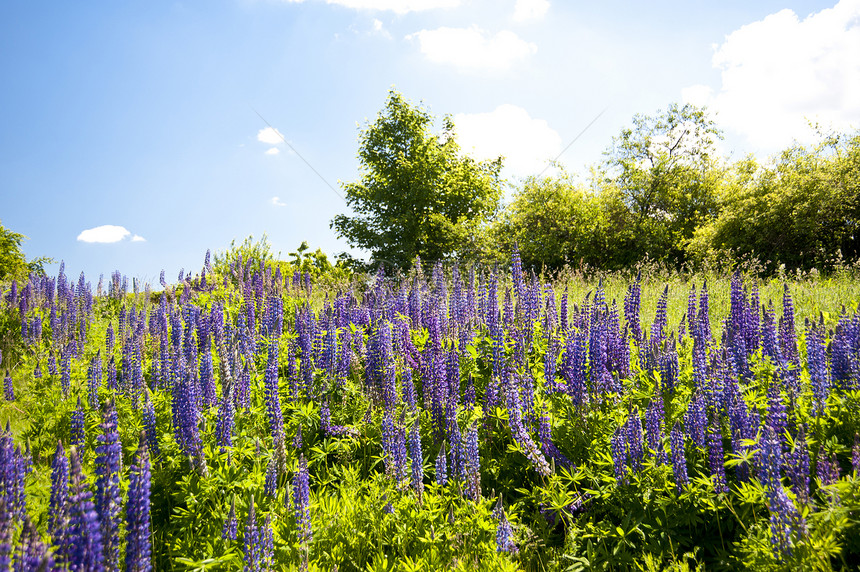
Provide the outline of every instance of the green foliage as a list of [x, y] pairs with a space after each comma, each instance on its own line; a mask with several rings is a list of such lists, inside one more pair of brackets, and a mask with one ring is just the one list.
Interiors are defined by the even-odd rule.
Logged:
[[604, 163], [592, 172], [590, 185], [583, 185], [565, 172], [557, 177], [526, 178], [490, 233], [494, 257], [502, 259], [516, 241], [525, 265], [555, 270], [566, 266], [618, 271], [648, 259], [673, 268], [720, 268], [727, 270], [738, 264], [769, 275], [784, 270], [856, 271], [860, 251], [860, 134], [822, 136], [820, 144], [810, 148], [794, 145], [765, 165], [750, 157], [731, 163], [716, 160], [714, 146], [721, 133], [704, 110], [689, 106], [671, 105], [666, 112], [653, 117], [636, 115], [632, 125], [615, 138]]
[[361, 181], [343, 184], [348, 204], [355, 216], [340, 214], [333, 219], [331, 227], [352, 245], [370, 251], [373, 264], [383, 262], [390, 267], [409, 268], [417, 255], [426, 261], [440, 260], [457, 254], [462, 258], [480, 251], [480, 228], [496, 214], [502, 193], [499, 178], [502, 161], [478, 162], [461, 154], [455, 139], [455, 129], [450, 117], [445, 116], [441, 135], [432, 131], [433, 118], [425, 109], [413, 105], [392, 89], [383, 109], [374, 122], [361, 131], [358, 157], [363, 171]]
[[247, 273], [268, 267], [273, 271], [280, 269], [283, 279], [290, 279], [295, 271], [310, 275], [315, 283], [332, 288], [348, 284], [352, 281], [354, 270], [346, 260], [339, 260], [333, 265], [321, 248], [309, 253], [310, 247], [304, 240], [295, 251], [288, 253], [292, 260], [279, 260], [280, 254], [274, 255], [265, 233], [261, 239], [255, 242], [252, 236], [247, 237], [239, 246], [234, 239], [226, 251], [214, 253], [213, 267], [217, 275], [221, 277], [228, 276], [235, 286], [238, 282], [238, 276], [229, 270], [238, 264]]
[[492, 235], [501, 252], [510, 252], [514, 243], [518, 245], [523, 264], [527, 267], [558, 269], [565, 265], [580, 267], [584, 265], [605, 269], [619, 269], [635, 261], [635, 253], [625, 249], [625, 244], [633, 241], [632, 218], [615, 188], [589, 189], [577, 184], [571, 176], [564, 173], [559, 177], [527, 178], [493, 229]]
[[230, 247], [226, 250], [222, 252], [216, 252], [213, 257], [213, 267], [220, 275], [228, 275], [230, 266], [239, 263], [243, 265], [251, 265], [255, 267], [262, 267], [269, 263], [273, 262], [275, 258], [271, 251], [271, 246], [265, 233], [258, 241], [254, 241], [253, 236], [248, 236], [240, 245], [236, 245], [235, 239], [230, 243]]
[[684, 245], [692, 236], [696, 228], [718, 214], [716, 192], [721, 176], [713, 161], [714, 146], [721, 133], [704, 110], [689, 104], [671, 104], [665, 112], [652, 117], [637, 115], [633, 118], [633, 127], [623, 129], [620, 135], [614, 138], [601, 174], [604, 184], [618, 188], [632, 217], [632, 236], [625, 245], [625, 249], [638, 253], [638, 260], [646, 256], [678, 265], [684, 261]]
[[[537, 415], [546, 414], [553, 443], [577, 466], [569, 468], [554, 463], [551, 475], [540, 475], [513, 434], [505, 401], [490, 405], [493, 340], [484, 324], [463, 347], [455, 334], [443, 334], [443, 344], [459, 362], [461, 385], [471, 378], [475, 386], [476, 404], [461, 409], [456, 419], [461, 431], [477, 421], [481, 497], [469, 499], [457, 479], [441, 487], [433, 482], [434, 465], [443, 443], [426, 400], [428, 367], [418, 363], [412, 370], [419, 395], [417, 413], [399, 401], [393, 412], [398, 427], [406, 430], [417, 417], [421, 430], [424, 474], [422, 495], [387, 472], [382, 445], [382, 408], [379, 388], [367, 383], [367, 356], [373, 328], [351, 323], [355, 354], [349, 374], [333, 382], [325, 369], [313, 369], [310, 395], [297, 390], [289, 356], [303, 360], [291, 325], [298, 307], [311, 302], [317, 315], [315, 342], [322, 351], [333, 320], [324, 319], [322, 295], [330, 308], [337, 291], [328, 289], [315, 299], [267, 284], [267, 296], [281, 296], [286, 324], [277, 376], [286, 441], [280, 450], [271, 434], [264, 385], [268, 334], [261, 330], [250, 354], [235, 357], [251, 374], [249, 406], [237, 406], [232, 447], [220, 448], [215, 439], [218, 408], [201, 406], [199, 424], [207, 472], [195, 470], [175, 439], [172, 390], [159, 384], [152, 360], [161, 355], [155, 327], [142, 339], [143, 376], [155, 413], [160, 454], [152, 459], [152, 561], [157, 570], [243, 570], [244, 530], [252, 498], [259, 521], [271, 518], [276, 570], [300, 570], [306, 557], [309, 570], [635, 570], [782, 570], [855, 569], [860, 561], [860, 486], [857, 476], [846, 474], [854, 432], [859, 430], [860, 391], [832, 390], [824, 414], [810, 418], [810, 376], [805, 366], [799, 369], [799, 392], [788, 402], [791, 418], [806, 423], [813, 462], [819, 443], [836, 454], [844, 473], [832, 486], [813, 482], [811, 503], [803, 506], [792, 496], [805, 520], [791, 555], [778, 557], [772, 547], [766, 491], [756, 478], [744, 483], [735, 477], [741, 461], [755, 462], [758, 444], [753, 438], [745, 453], [732, 455], [729, 425], [722, 426], [730, 491], [715, 493], [706, 450], [688, 440], [686, 458], [691, 484], [679, 492], [671, 469], [646, 448], [640, 470], [625, 469], [623, 483], [615, 479], [609, 441], [633, 410], [643, 413], [659, 394], [665, 403], [666, 427], [682, 419], [697, 384], [693, 369], [693, 341], [685, 335], [678, 344], [679, 382], [673, 391], [661, 386], [660, 376], [645, 365], [644, 350], [629, 342], [631, 371], [617, 389], [575, 405], [568, 394], [552, 389], [544, 368], [548, 348], [570, 332], [545, 330], [541, 319], [513, 319], [532, 339], [525, 347], [506, 332], [502, 350], [517, 377], [534, 379], [534, 399], [522, 408], [527, 430], [535, 440]], [[55, 349], [50, 335], [40, 344], [23, 344], [13, 372], [16, 401], [0, 401], [0, 424], [10, 420], [16, 444], [29, 445], [33, 469], [26, 477], [27, 509], [39, 532], [45, 536], [50, 488], [50, 463], [58, 440], [69, 443], [71, 414], [80, 395], [86, 412], [82, 467], [92, 480], [101, 413], [87, 403], [87, 363], [99, 351], [106, 361], [104, 338], [109, 322], [119, 332], [119, 315], [133, 308], [143, 316], [158, 316], [144, 295], [129, 294], [120, 301], [97, 295], [79, 357], [72, 357], [69, 395], [62, 393], [57, 375], [33, 378], [36, 363], [47, 373], [47, 354]], [[670, 331], [682, 321], [689, 289], [707, 277], [715, 338], [719, 340], [719, 320], [729, 313], [729, 287], [726, 277], [713, 274], [684, 275], [642, 265], [642, 320], [650, 320], [665, 284], [669, 285], [668, 319]], [[818, 279], [806, 274], [787, 278], [794, 298], [797, 322], [822, 314], [826, 328], [833, 328], [842, 304], [860, 300], [860, 283], [841, 277]], [[123, 488], [143, 423], [140, 402], [122, 381], [117, 391], [100, 386], [99, 400], [115, 399], [123, 448]], [[582, 305], [601, 279], [607, 300], [623, 300], [630, 272], [591, 274], [567, 270], [551, 286], [559, 297], [567, 289], [572, 301]], [[739, 385], [740, 398], [764, 420], [769, 407], [767, 389], [778, 380], [778, 369], [760, 350], [750, 358], [752, 377]], [[190, 304], [207, 309], [219, 302], [234, 328], [236, 315], [257, 302], [228, 282], [209, 289], [190, 289]], [[298, 538], [292, 486], [300, 454], [308, 461], [312, 541], [305, 545]], [[400, 353], [407, 340], [397, 335], [397, 394], [401, 396], [405, 359], [427, 359], [432, 332], [413, 323], [409, 338], [418, 353]], [[497, 552], [494, 507], [500, 497], [512, 527], [517, 554]], [[310, 270], [323, 264], [303, 245], [284, 263]], [[775, 299], [779, 313], [783, 281], [757, 282], [762, 301]], [[330, 406], [332, 423], [348, 427], [341, 435], [325, 435], [320, 417], [323, 399]], [[233, 540], [222, 537], [223, 524], [235, 502], [239, 536]], [[274, 494], [266, 493], [266, 472], [272, 462], [279, 466]], [[213, 353], [219, 395], [225, 390], [220, 353]], [[128, 378], [119, 344], [113, 350], [123, 380]], [[422, 296], [438, 296], [429, 283], [417, 284]], [[190, 315], [195, 309], [172, 306], [170, 311]], [[187, 330], [187, 340], [196, 345], [201, 340]], [[379, 303], [380, 289], [367, 298]], [[301, 428], [302, 444], [292, 443]]]
[[21, 281], [26, 279], [30, 272], [34, 272], [40, 275], [45, 275], [44, 265], [53, 262], [51, 258], [43, 257], [36, 258], [28, 262], [25, 255], [21, 249], [21, 245], [26, 237], [22, 234], [13, 231], [0, 224], [0, 283], [15, 280]]
[[751, 156], [733, 165], [722, 195], [722, 212], [714, 221], [698, 229], [689, 250], [699, 259], [724, 256], [755, 256], [766, 263], [766, 269], [772, 271], [782, 264], [789, 268], [830, 270], [842, 263], [843, 258], [852, 262], [860, 255], [860, 133], [849, 137], [832, 136], [811, 149], [796, 145], [786, 150], [771, 165], [760, 165]]

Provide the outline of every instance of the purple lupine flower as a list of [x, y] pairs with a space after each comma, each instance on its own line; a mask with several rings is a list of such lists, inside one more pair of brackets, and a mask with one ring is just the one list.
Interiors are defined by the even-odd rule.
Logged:
[[199, 412], [195, 402], [193, 386], [193, 370], [180, 373], [179, 379], [174, 385], [174, 394], [172, 402], [173, 412], [174, 432], [178, 443], [183, 451], [188, 457], [192, 465], [200, 474], [205, 475], [208, 471], [203, 452], [202, 442], [199, 432]]
[[670, 443], [673, 472], [676, 484], [677, 491], [680, 493], [689, 482], [686, 463], [684, 441], [684, 435], [678, 423], [673, 426], [670, 436]]
[[152, 570], [151, 557], [150, 516], [150, 501], [151, 477], [150, 462], [146, 434], [142, 433], [135, 458], [129, 473], [129, 482], [128, 501], [126, 507], [126, 541], [125, 570], [129, 572], [145, 572]]
[[851, 456], [852, 468], [855, 475], [860, 475], [860, 433], [855, 432], [854, 440], [852, 448], [852, 458]]
[[465, 474], [465, 465], [466, 455], [464, 450], [461, 432], [457, 419], [459, 409], [452, 400], [447, 402], [446, 411], [446, 439], [449, 445], [449, 461], [448, 465], [451, 477], [460, 480], [464, 480]]
[[254, 499], [252, 495], [245, 526], [243, 536], [244, 559], [245, 565], [244, 570], [247, 572], [259, 572], [263, 569], [261, 568], [262, 554], [262, 541], [260, 528], [257, 520]]
[[719, 419], [714, 415], [708, 425], [708, 441], [709, 465], [716, 493], [727, 493], [729, 489], [727, 483], [724, 464], [725, 461]]
[[98, 391], [102, 382], [102, 369], [100, 351], [91, 360], [88, 369], [88, 377], [89, 399], [90, 407], [94, 409], [99, 409], [99, 400]]
[[787, 283], [784, 284], [783, 303], [783, 313], [779, 323], [779, 341], [782, 354], [786, 362], [794, 363], [796, 366], [799, 362], [796, 338], [794, 306]]
[[707, 422], [703, 400], [701, 392], [697, 392], [690, 402], [686, 413], [684, 422], [687, 435], [688, 435], [693, 443], [702, 448], [706, 448], [706, 437], [705, 433]]
[[667, 314], [668, 292], [668, 284], [667, 284], [658, 300], [655, 318], [651, 328], [651, 339], [662, 340], [665, 336], [664, 332], [667, 325]]
[[765, 495], [770, 515], [772, 542], [781, 555], [790, 555], [794, 537], [805, 528], [805, 524], [793, 502], [789, 499], [781, 482], [780, 471], [782, 452], [781, 440], [769, 424], [765, 424], [761, 445], [762, 482], [765, 487]]
[[840, 479], [840, 470], [837, 458], [835, 452], [831, 452], [828, 456], [823, 444], [822, 444], [819, 450], [817, 459], [816, 474], [820, 481], [822, 486], [831, 485]]
[[545, 409], [539, 417], [538, 424], [538, 433], [541, 449], [547, 456], [555, 461], [559, 465], [569, 468], [575, 468], [573, 462], [559, 450], [552, 440], [550, 419], [548, 414]]
[[40, 572], [54, 569], [55, 562], [51, 553], [48, 548], [42, 540], [38, 531], [27, 516], [25, 516], [23, 527], [20, 540], [21, 550], [19, 557], [15, 564], [15, 572]]
[[224, 522], [222, 530], [222, 539], [227, 540], [235, 541], [238, 535], [238, 524], [235, 507], [235, 496], [231, 502], [230, 512]]
[[77, 449], [72, 447], [70, 457], [70, 488], [69, 511], [69, 547], [68, 562], [70, 570], [84, 570], [98, 572], [104, 571], [102, 541], [99, 520], [92, 499], [92, 494], [88, 487], [87, 480], [82, 470]]
[[789, 452], [786, 464], [786, 472], [793, 487], [795, 493], [799, 501], [804, 504], [809, 503], [810, 473], [810, 460], [808, 448], [806, 440], [805, 428], [801, 425], [798, 431], [794, 447], [791, 452]]
[[514, 287], [514, 289], [519, 306], [523, 304], [523, 298], [524, 294], [522, 265], [517, 243], [515, 241], [512, 252], [512, 280]]
[[107, 375], [107, 384], [109, 388], [113, 391], [117, 391], [118, 389], [117, 369], [115, 357], [111, 356], [108, 364]]
[[827, 364], [826, 346], [821, 332], [813, 322], [812, 325], [807, 324], [806, 344], [807, 354], [807, 365], [814, 398], [812, 415], [817, 415], [823, 412], [830, 392], [830, 379]]
[[644, 443], [641, 419], [638, 410], [632, 410], [628, 418], [625, 435], [627, 448], [628, 462], [631, 468], [635, 472], [639, 472], [641, 468], [641, 463], [644, 458]]
[[443, 486], [447, 484], [448, 477], [447, 476], [447, 455], [444, 441], [438, 453], [435, 464], [435, 480], [438, 485]]
[[782, 352], [778, 343], [776, 329], [775, 309], [772, 301], [763, 309], [763, 322], [761, 327], [762, 345], [763, 353], [770, 358], [772, 363], [776, 366], [781, 366], [784, 362]]
[[63, 350], [61, 362], [61, 386], [64, 397], [68, 395], [71, 377], [71, 352], [68, 346]]
[[514, 384], [509, 378], [513, 377], [509, 374], [505, 389], [507, 406], [509, 414], [509, 425], [511, 429], [513, 438], [522, 449], [527, 458], [530, 460], [540, 474], [544, 476], [548, 476], [552, 473], [552, 469], [538, 446], [532, 439], [525, 428], [523, 424], [521, 405], [518, 392]]
[[586, 345], [587, 341], [587, 334], [577, 329], [567, 336], [562, 376], [566, 379], [568, 387], [567, 391], [576, 406], [580, 407], [586, 403], [588, 396], [588, 390], [586, 385], [587, 355]]
[[396, 427], [396, 433], [394, 445], [394, 464], [396, 468], [395, 476], [397, 484], [399, 485], [408, 479], [409, 472], [408, 463], [408, 456], [405, 423], [404, 424], [405, 411], [403, 411], [399, 422]]
[[768, 497], [768, 506], [770, 513], [771, 530], [772, 536], [771, 541], [775, 548], [783, 556], [791, 556], [795, 539], [806, 530], [805, 522], [795, 505], [788, 496], [783, 486], [779, 484], [777, 489]]
[[[755, 440], [759, 424], [757, 419], [749, 409], [739, 391], [736, 383], [731, 383], [727, 385], [728, 395], [726, 399], [729, 404], [729, 418], [732, 452], [736, 455], [743, 456], [751, 447], [744, 441]], [[750, 464], [745, 461], [735, 466], [735, 470], [738, 481], [747, 482], [750, 476]]]
[[[207, 335], [205, 348], [200, 352], [199, 375], [204, 404], [208, 407], [212, 407], [216, 404], [217, 400], [212, 354]], [[135, 359], [136, 371], [139, 369], [140, 359]], [[137, 390], [133, 395], [137, 396]]]
[[112, 355], [113, 353], [115, 342], [115, 336], [112, 322], [109, 322], [108, 326], [106, 331], [105, 342], [106, 355]]
[[463, 399], [463, 403], [465, 408], [472, 408], [476, 403], [475, 382], [474, 384], [473, 374], [470, 372], [467, 378], [466, 386], [464, 392]]
[[674, 389], [678, 379], [679, 369], [679, 360], [676, 348], [676, 343], [674, 338], [670, 338], [666, 344], [658, 359], [660, 378], [663, 388], [670, 390]]
[[687, 303], [687, 311], [684, 317], [689, 325], [690, 333], [691, 337], [698, 343], [702, 343], [702, 333], [696, 318], [696, 299], [697, 301], [695, 284], [692, 284]]
[[415, 387], [413, 380], [412, 371], [410, 367], [405, 367], [401, 374], [401, 381], [403, 400], [410, 412], [415, 412], [417, 405], [417, 399]]
[[268, 463], [265, 480], [264, 489], [265, 494], [271, 497], [275, 497], [277, 493], [278, 477], [277, 461], [274, 454]]
[[231, 395], [223, 393], [219, 402], [218, 415], [216, 423], [216, 439], [218, 444], [222, 450], [232, 446], [232, 439], [235, 421], [234, 400]]
[[13, 547], [13, 536], [15, 524], [15, 519], [10, 506], [10, 501], [6, 495], [0, 495], [0, 570], [7, 571], [11, 570]]
[[148, 393], [147, 393], [142, 416], [143, 427], [145, 432], [150, 456], [151, 458], [160, 456], [160, 450], [156, 428], [156, 414]]
[[293, 438], [292, 443], [293, 448], [300, 451], [303, 445], [302, 430], [300, 424], [297, 428]]
[[786, 430], [788, 425], [787, 410], [782, 398], [778, 383], [772, 382], [768, 390], [768, 408], [766, 421], [774, 430], [776, 436], [784, 446], [786, 442]]
[[379, 324], [377, 328], [377, 367], [379, 368], [378, 377], [381, 387], [384, 404], [386, 411], [392, 412], [396, 406], [396, 370], [392, 345], [391, 324], [386, 320]]
[[513, 540], [513, 530], [507, 518], [500, 498], [492, 514], [498, 522], [497, 530], [496, 534], [497, 552], [506, 552], [512, 554], [518, 553], [518, 549]]
[[423, 481], [424, 475], [422, 450], [420, 417], [416, 417], [408, 436], [409, 456], [411, 463], [411, 479], [412, 485], [416, 492], [420, 504], [423, 494]]
[[261, 531], [262, 551], [262, 557], [261, 564], [263, 570], [272, 570], [274, 561], [274, 541], [271, 517], [271, 513], [267, 514]]
[[309, 477], [306, 461], [304, 455], [300, 455], [296, 472], [294, 478], [293, 486], [294, 494], [294, 509], [295, 511], [299, 542], [305, 545], [312, 540], [312, 533], [310, 511], [310, 500]]
[[543, 288], [546, 295], [544, 329], [547, 335], [555, 332], [557, 325], [557, 320], [555, 300], [555, 294], [551, 285], [548, 284]]
[[119, 535], [121, 519], [121, 508], [122, 502], [120, 484], [120, 477], [122, 470], [122, 446], [117, 430], [117, 415], [114, 404], [108, 402], [101, 427], [102, 433], [96, 436], [96, 485], [95, 506], [99, 519], [102, 543], [104, 554], [103, 562], [110, 569], [119, 568]]
[[460, 394], [461, 378], [459, 357], [459, 353], [455, 350], [447, 351], [446, 370], [447, 394], [452, 401], [459, 401]]
[[48, 368], [50, 376], [54, 376], [58, 375], [56, 359], [55, 353], [51, 352], [48, 358]]
[[76, 447], [81, 451], [83, 451], [85, 443], [85, 414], [83, 410], [80, 397], [78, 397], [77, 404], [77, 409], [71, 413], [70, 428], [71, 444]]
[[58, 442], [54, 459], [52, 463], [51, 484], [52, 482], [48, 516], [48, 531], [52, 539], [52, 543], [56, 550], [58, 565], [67, 561], [70, 548], [70, 542], [68, 525], [69, 521], [69, 462], [61, 443]]
[[709, 298], [707, 284], [707, 280], [704, 280], [700, 294], [699, 305], [699, 309], [697, 317], [698, 326], [704, 341], [709, 342], [712, 338], [712, 333], [710, 324], [709, 309]]
[[[238, 382], [235, 394], [235, 401], [234, 405], [237, 407], [243, 408], [247, 411], [250, 407], [250, 394], [251, 376], [249, 364], [246, 362], [242, 367], [241, 373], [239, 375]], [[292, 360], [291, 364], [295, 364], [295, 359], [292, 355]], [[293, 396], [297, 395], [294, 391]]]
[[481, 496], [481, 490], [480, 483], [481, 479], [480, 470], [480, 459], [478, 447], [478, 434], [477, 421], [473, 421], [466, 432], [465, 439], [465, 471], [466, 491], [468, 498], [477, 501]]
[[564, 294], [561, 299], [560, 304], [560, 332], [566, 336], [568, 329], [568, 318], [569, 320], [568, 301], [569, 297], [567, 284], [565, 287]]
[[350, 432], [350, 428], [339, 425], [335, 425], [331, 423], [331, 414], [327, 400], [323, 399], [323, 400], [320, 406], [320, 424], [324, 434], [327, 436], [341, 435]]
[[649, 448], [659, 464], [668, 464], [668, 459], [663, 442], [664, 430], [664, 412], [662, 395], [658, 392], [652, 400], [646, 412], [646, 435]]
[[7, 401], [15, 401], [15, 396], [14, 391], [13, 382], [11, 377], [7, 375], [4, 380], [4, 396]]
[[547, 347], [544, 359], [544, 369], [545, 381], [547, 385], [547, 391], [553, 393], [562, 390], [562, 386], [555, 381], [559, 352], [560, 354], [560, 341], [554, 337], [550, 337], [547, 342]]
[[276, 443], [282, 441], [284, 436], [283, 423], [283, 416], [281, 408], [278, 386], [278, 340], [272, 340], [269, 345], [268, 360], [264, 381], [265, 385], [265, 398], [270, 430]]

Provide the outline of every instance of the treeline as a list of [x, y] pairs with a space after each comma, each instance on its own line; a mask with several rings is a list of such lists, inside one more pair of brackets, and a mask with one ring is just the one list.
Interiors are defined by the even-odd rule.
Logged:
[[501, 161], [479, 163], [461, 154], [455, 140], [455, 126], [446, 118], [443, 138], [431, 131], [432, 118], [424, 108], [412, 106], [393, 90], [382, 113], [362, 131], [359, 155], [364, 172], [360, 181], [343, 185], [353, 214], [337, 216], [331, 226], [354, 246], [371, 251], [370, 265], [408, 267], [415, 256], [431, 261], [446, 257], [487, 262], [505, 261], [516, 242], [525, 265], [552, 270], [569, 265], [618, 270], [648, 259], [676, 269], [734, 265], [739, 260], [753, 261], [766, 274], [779, 268], [826, 271], [860, 261], [860, 132], [820, 135], [818, 144], [809, 147], [796, 144], [764, 163], [750, 156], [732, 162], [718, 155], [716, 145], [722, 134], [705, 109], [675, 104], [654, 116], [635, 116], [632, 124], [613, 139], [603, 162], [593, 167], [587, 178], [564, 172], [553, 176], [528, 178], [516, 184], [511, 202], [502, 204]]
[[740, 259], [757, 259], [766, 272], [778, 268], [831, 270], [834, 266], [858, 260], [860, 245], [860, 135], [832, 138], [813, 148], [793, 146], [765, 165], [751, 157], [732, 163], [708, 161], [700, 165], [657, 166], [642, 170], [639, 184], [629, 185], [624, 175], [597, 174], [589, 184], [578, 183], [570, 176], [527, 179], [490, 229], [492, 241], [503, 251], [517, 241], [525, 264], [558, 268], [566, 264], [612, 269], [625, 268], [647, 257], [673, 267], [719, 265]]

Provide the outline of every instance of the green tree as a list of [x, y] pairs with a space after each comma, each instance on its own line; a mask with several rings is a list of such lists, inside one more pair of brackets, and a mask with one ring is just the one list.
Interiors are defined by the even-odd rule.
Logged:
[[723, 206], [719, 217], [698, 230], [690, 246], [691, 253], [699, 259], [721, 257], [728, 253], [756, 257], [771, 271], [781, 263], [790, 268], [810, 268], [829, 269], [841, 258], [853, 260], [860, 256], [860, 133], [849, 136], [831, 135], [810, 149], [797, 144], [785, 150], [771, 164], [760, 165], [752, 156], [737, 162], [731, 169], [722, 198]]
[[363, 173], [360, 181], [342, 184], [354, 216], [339, 214], [332, 220], [331, 227], [352, 246], [371, 251], [372, 262], [382, 262], [408, 269], [417, 255], [431, 262], [456, 255], [466, 257], [479, 250], [483, 227], [498, 211], [502, 192], [500, 180], [501, 158], [494, 161], [480, 162], [462, 154], [455, 138], [454, 124], [449, 116], [444, 117], [441, 135], [432, 131], [433, 117], [422, 107], [413, 106], [393, 89], [375, 121], [361, 131], [358, 155]]
[[671, 104], [666, 111], [654, 116], [635, 115], [632, 128], [624, 128], [620, 135], [614, 138], [600, 173], [604, 184], [616, 186], [632, 216], [631, 242], [624, 247], [640, 257], [645, 256], [679, 265], [685, 260], [686, 244], [692, 237], [696, 228], [715, 217], [718, 211], [717, 189], [722, 176], [714, 161], [715, 144], [722, 134], [704, 110], [691, 105]]
[[636, 261], [627, 259], [628, 252], [621, 246], [630, 240], [631, 218], [616, 188], [586, 188], [579, 184], [566, 172], [557, 177], [526, 178], [494, 228], [493, 235], [502, 252], [510, 252], [513, 244], [517, 243], [524, 266], [557, 269], [566, 264], [578, 266], [585, 264], [602, 268], [619, 268]]
[[6, 228], [0, 222], [0, 281], [22, 280], [26, 278], [31, 271], [44, 275], [44, 265], [53, 262], [49, 257], [39, 257], [28, 262], [24, 253], [21, 248], [23, 242], [26, 236]]

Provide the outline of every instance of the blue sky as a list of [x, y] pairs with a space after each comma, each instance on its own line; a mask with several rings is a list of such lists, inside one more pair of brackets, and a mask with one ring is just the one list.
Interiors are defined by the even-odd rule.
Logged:
[[269, 129], [258, 112], [335, 188], [360, 176], [357, 158], [359, 129], [376, 116], [392, 86], [414, 103], [422, 102], [434, 116], [453, 115], [462, 148], [480, 159], [503, 154], [510, 182], [539, 171], [600, 113], [606, 111], [559, 159], [570, 171], [585, 174], [635, 113], [653, 114], [675, 101], [709, 105], [726, 134], [721, 150], [734, 158], [753, 152], [763, 158], [795, 140], [809, 141], [808, 118], [840, 130], [860, 128], [860, 2], [737, 1], [567, 2], [540, 0], [216, 0], [204, 2], [48, 2], [9, 0], [0, 9], [0, 222], [27, 237], [26, 254], [64, 260], [70, 276], [84, 271], [93, 283], [115, 270], [156, 284], [162, 268], [172, 280], [181, 268], [199, 270], [206, 250], [223, 251], [231, 242], [266, 233], [274, 250], [286, 254], [305, 240], [331, 254], [348, 248], [328, 227], [333, 215], [347, 211], [343, 200]]

